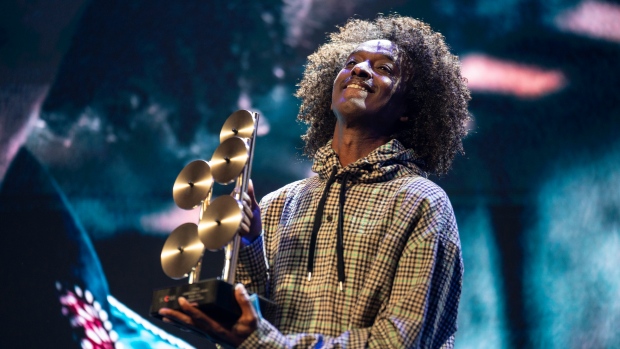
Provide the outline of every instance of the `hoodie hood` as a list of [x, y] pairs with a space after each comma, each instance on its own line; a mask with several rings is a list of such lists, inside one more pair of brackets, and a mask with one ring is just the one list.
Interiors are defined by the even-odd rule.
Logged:
[[340, 164], [338, 156], [333, 149], [331, 139], [327, 144], [317, 151], [312, 168], [323, 180], [327, 180], [332, 172], [335, 165], [338, 168], [336, 177], [340, 178], [346, 173], [348, 173], [348, 181], [355, 183], [370, 183], [387, 181], [400, 176], [410, 174], [415, 174], [423, 176], [428, 176], [425, 172], [421, 170], [419, 166], [423, 163], [416, 158], [412, 149], [406, 149], [398, 140], [394, 139], [374, 150], [365, 157], [343, 168]]

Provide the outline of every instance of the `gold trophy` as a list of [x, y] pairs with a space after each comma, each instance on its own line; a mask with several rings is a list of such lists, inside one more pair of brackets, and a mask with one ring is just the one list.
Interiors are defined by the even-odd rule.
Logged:
[[[158, 311], [163, 308], [179, 309], [178, 298], [182, 297], [197, 304], [199, 309], [215, 320], [228, 327], [232, 326], [240, 316], [241, 310], [234, 296], [235, 273], [240, 245], [240, 237], [236, 233], [243, 218], [242, 193], [247, 192], [259, 118], [259, 114], [244, 110], [238, 110], [229, 116], [222, 128], [220, 135], [220, 144], [214, 153], [210, 161], [196, 160], [186, 165], [176, 178], [173, 188], [173, 198], [178, 207], [188, 210], [200, 206], [198, 225], [191, 223], [185, 223], [176, 228], [166, 240], [161, 253], [161, 263], [164, 273], [172, 279], [182, 279], [188, 276], [188, 284], [160, 289], [154, 291], [150, 311], [151, 316], [160, 318]], [[215, 251], [225, 249], [225, 262], [221, 278], [199, 281], [202, 259], [205, 249]], [[211, 201], [213, 183], [228, 184], [235, 181], [235, 196], [221, 196]], [[259, 303], [261, 308], [274, 306], [269, 300], [259, 297]], [[194, 331], [209, 336], [194, 328], [189, 328]], [[183, 324], [176, 324], [182, 327], [188, 327]]]

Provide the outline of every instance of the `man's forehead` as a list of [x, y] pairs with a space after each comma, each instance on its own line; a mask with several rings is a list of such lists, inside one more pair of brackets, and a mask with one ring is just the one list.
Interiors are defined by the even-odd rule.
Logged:
[[398, 47], [394, 43], [389, 40], [381, 39], [383, 40], [372, 40], [364, 42], [355, 48], [351, 54], [354, 54], [360, 52], [368, 52], [381, 54], [389, 58], [395, 62], [398, 57]]

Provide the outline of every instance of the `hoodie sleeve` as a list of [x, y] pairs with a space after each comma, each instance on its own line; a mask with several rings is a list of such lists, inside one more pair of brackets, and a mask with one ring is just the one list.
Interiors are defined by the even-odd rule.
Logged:
[[268, 271], [263, 242], [263, 234], [262, 234], [249, 245], [240, 250], [238, 264], [236, 271], [236, 281], [243, 284], [246, 288], [248, 292], [257, 294], [266, 298], [268, 294]]

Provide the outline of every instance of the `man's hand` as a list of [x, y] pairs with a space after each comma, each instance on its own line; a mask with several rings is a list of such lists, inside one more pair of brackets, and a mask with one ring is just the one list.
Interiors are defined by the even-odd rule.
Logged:
[[248, 245], [258, 237], [259, 237], [262, 231], [261, 214], [259, 205], [255, 198], [253, 184], [251, 180], [249, 181], [247, 193], [243, 193], [242, 199], [243, 207], [243, 216], [238, 233], [241, 237], [242, 245]]
[[197, 308], [195, 304], [191, 304], [184, 298], [179, 298], [180, 311], [173, 310], [168, 308], [163, 308], [158, 311], [165, 322], [171, 322], [171, 318], [177, 321], [194, 327], [206, 333], [216, 339], [222, 340], [231, 345], [238, 346], [257, 329], [258, 323], [258, 316], [254, 308], [249, 299], [249, 295], [242, 284], [235, 285], [235, 297], [241, 309], [242, 313], [240, 317], [234, 325], [230, 328], [226, 328], [205, 314]]

